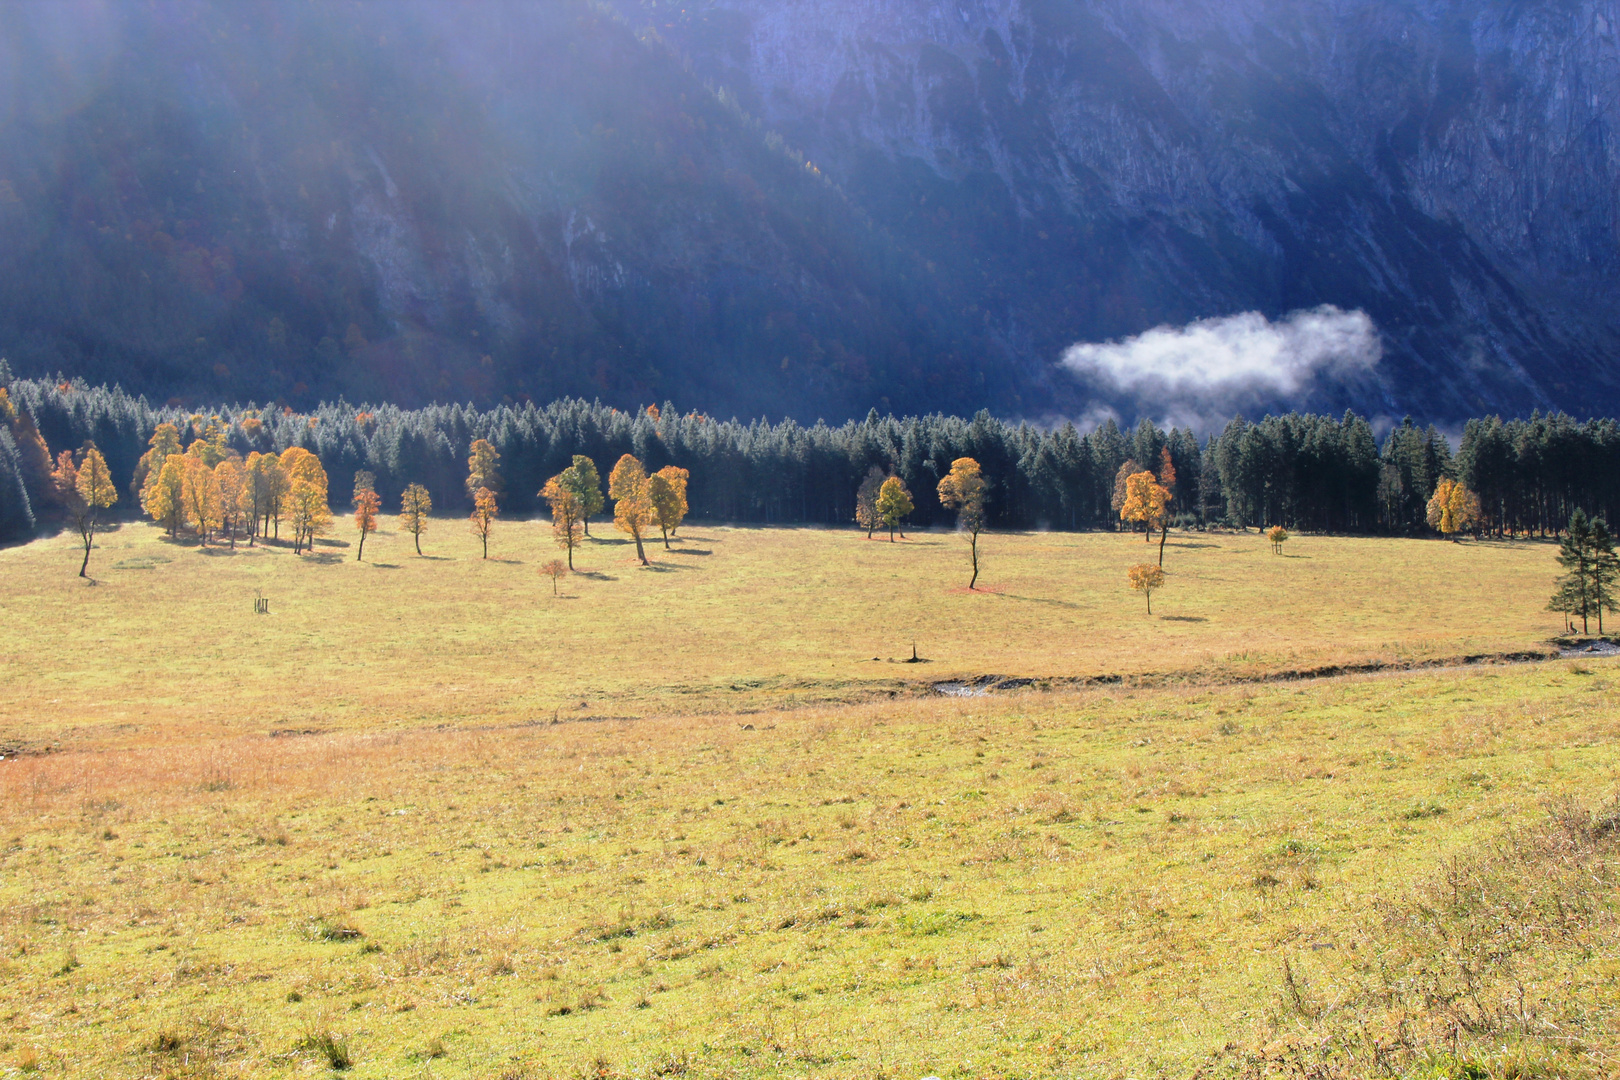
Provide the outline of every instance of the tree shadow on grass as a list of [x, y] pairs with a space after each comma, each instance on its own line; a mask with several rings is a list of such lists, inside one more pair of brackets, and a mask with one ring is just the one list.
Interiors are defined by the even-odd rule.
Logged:
[[652, 562], [642, 569], [655, 573], [678, 572], [690, 572], [699, 568], [669, 563]]
[[386, 563], [373, 563], [371, 564], [374, 568], [383, 569], [398, 569], [402, 568], [400, 564]]
[[1011, 599], [1073, 609], [1077, 609], [1081, 606], [1073, 602], [1052, 598], [1030, 597], [1014, 594], [999, 594]]
[[1165, 621], [1195, 623], [1204, 623], [1208, 621], [1207, 617], [1189, 616], [1174, 616], [1166, 615], [1160, 617], [1161, 621]]
[[1192, 550], [1195, 549], [1218, 549], [1221, 545], [1212, 543], [1192, 542], [1169, 542], [1166, 546], [1169, 548], [1175, 548]]
[[336, 565], [347, 561], [346, 557], [336, 553], [322, 552], [320, 553], [308, 553], [301, 556], [303, 560], [322, 565]]
[[693, 548], [670, 548], [671, 554], [677, 554], [699, 556], [707, 556], [712, 555], [712, 550], [699, 549]]
[[615, 581], [619, 578], [599, 571], [585, 570], [575, 570], [576, 575], [589, 579], [600, 581]]
[[484, 561], [506, 565], [524, 565], [523, 560], [513, 559], [506, 559], [490, 558]]
[[424, 554], [416, 557], [422, 560], [429, 561], [456, 561], [451, 557], [440, 556]]
[[348, 548], [351, 546], [350, 542], [328, 538], [316, 538], [313, 542], [315, 546], [333, 548]]
[[227, 547], [199, 547], [197, 554], [212, 557], [222, 557], [235, 556], [237, 552]]
[[634, 540], [608, 537], [593, 537], [589, 538], [592, 543], [601, 545], [616, 546], [620, 546], [633, 544]]

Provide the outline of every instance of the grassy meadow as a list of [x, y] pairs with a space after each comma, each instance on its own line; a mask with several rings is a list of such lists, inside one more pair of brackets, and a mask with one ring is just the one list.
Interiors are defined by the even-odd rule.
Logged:
[[[136, 523], [103, 537], [83, 583], [67, 537], [0, 551], [6, 685], [0, 716], [0, 1073], [70, 1077], [689, 1077], [1612, 1076], [1619, 1065], [1620, 661], [1600, 657], [1264, 682], [1265, 674], [1364, 661], [1415, 662], [1544, 648], [1559, 623], [1542, 610], [1554, 571], [1551, 546], [1296, 537], [1279, 557], [1255, 534], [1174, 536], [1151, 619], [1123, 581], [1143, 542], [1116, 535], [986, 535], [985, 592], [968, 593], [962, 540], [925, 532], [895, 546], [849, 532], [691, 527], [645, 571], [617, 538], [586, 545], [557, 599], [536, 568], [556, 554], [544, 523], [501, 523], [485, 563], [461, 522], [435, 522], [417, 559], [406, 536], [372, 536], [361, 564], [344, 530], [301, 560], [284, 549], [198, 550]], [[986, 674], [1038, 680], [985, 697], [939, 697], [929, 683]], [[901, 665], [914, 638], [928, 665]]]
[[[985, 535], [981, 591], [968, 592], [966, 541], [949, 533], [917, 533], [894, 545], [852, 531], [684, 526], [671, 551], [649, 546], [653, 568], [639, 567], [632, 546], [600, 522], [557, 598], [538, 567], [558, 554], [546, 522], [499, 522], [487, 562], [463, 521], [435, 521], [417, 558], [407, 534], [373, 534], [357, 563], [353, 527], [341, 518], [336, 533], [303, 558], [283, 547], [225, 548], [167, 541], [155, 525], [129, 524], [97, 541], [89, 585], [79, 579], [72, 536], [0, 552], [7, 627], [0, 659], [15, 676], [0, 707], [0, 747], [146, 740], [151, 734], [400, 729], [435, 723], [511, 724], [556, 718], [665, 715], [855, 701], [913, 693], [935, 681], [987, 675], [1044, 679], [1169, 674], [1225, 679], [1349, 662], [1416, 661], [1537, 648], [1560, 629], [1560, 617], [1544, 610], [1556, 571], [1552, 545], [1296, 537], [1278, 557], [1258, 534], [1174, 535], [1164, 554], [1170, 584], [1154, 597], [1153, 616], [1125, 584], [1125, 568], [1157, 554], [1137, 536], [1104, 534]], [[270, 615], [252, 614], [256, 595], [270, 599]], [[914, 642], [926, 665], [902, 665]]]

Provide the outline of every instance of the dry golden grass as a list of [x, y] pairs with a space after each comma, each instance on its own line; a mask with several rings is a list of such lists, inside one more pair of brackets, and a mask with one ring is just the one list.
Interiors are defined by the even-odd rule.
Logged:
[[[1281, 559], [1257, 536], [1198, 537], [1168, 551], [1173, 583], [1147, 620], [1122, 580], [1144, 545], [1118, 536], [992, 536], [987, 594], [967, 595], [955, 537], [923, 534], [907, 547], [823, 531], [692, 528], [655, 572], [636, 570], [620, 545], [592, 546], [560, 601], [534, 567], [553, 556], [542, 524], [503, 524], [493, 551], [524, 562], [482, 563], [460, 523], [440, 523], [420, 561], [396, 535], [300, 561], [284, 551], [202, 553], [132, 525], [106, 538], [84, 586], [65, 540], [3, 551], [6, 687], [0, 724], [0, 1068], [62, 1076], [260, 1076], [609, 1077], [1612, 1075], [1620, 975], [1615, 922], [1620, 819], [1599, 808], [1619, 787], [1614, 659], [1236, 685], [1217, 680], [1331, 663], [1424, 659], [1536, 647], [1557, 625], [1540, 610], [1552, 566], [1548, 547], [1297, 538]], [[1170, 672], [1164, 684], [1028, 692], [959, 700], [920, 695], [927, 681], [985, 673], [1037, 677]], [[870, 660], [905, 655], [914, 632], [927, 667]], [[272, 615], [252, 615], [255, 589], [271, 597]]]
[[[18, 675], [0, 709], [0, 744], [144, 740], [179, 727], [212, 735], [272, 729], [373, 731], [443, 723], [507, 724], [569, 716], [646, 716], [864, 700], [913, 693], [931, 681], [981, 675], [1051, 678], [1194, 672], [1218, 679], [1346, 662], [1422, 660], [1536, 647], [1560, 627], [1544, 607], [1556, 571], [1551, 545], [1296, 537], [1280, 557], [1259, 534], [1173, 536], [1165, 557], [1171, 583], [1155, 597], [1153, 618], [1126, 585], [1125, 569], [1154, 551], [1134, 537], [1106, 534], [986, 535], [984, 592], [967, 593], [965, 544], [953, 534], [919, 533], [896, 545], [847, 531], [687, 526], [670, 553], [653, 547], [654, 569], [639, 569], [630, 546], [616, 539], [588, 543], [557, 600], [538, 567], [556, 554], [546, 522], [499, 522], [486, 563], [464, 521], [436, 521], [419, 559], [406, 535], [385, 532], [367, 539], [366, 563], [355, 563], [348, 522], [309, 559], [280, 548], [222, 550], [168, 542], [153, 525], [134, 524], [102, 537], [91, 564], [97, 585], [81, 583], [70, 537], [0, 551], [6, 626], [0, 661]], [[930, 664], [903, 667], [913, 642]], [[258, 593], [270, 598], [271, 615], [252, 614]]]
[[[562, 724], [506, 730], [263, 737], [24, 757], [0, 764], [0, 1009], [5, 1059], [53, 1075], [308, 1075], [336, 1052], [352, 1058], [353, 1076], [1102, 1076], [1293, 1073], [1357, 1075], [1382, 1059], [1402, 1072], [1422, 1071], [1429, 1050], [1527, 1075], [1605, 1075], [1618, 1053], [1614, 851], [1582, 864], [1524, 855], [1506, 876], [1480, 852], [1566, 795], [1594, 804], [1618, 789], [1613, 660], [1242, 687], [1083, 691], [819, 708], [772, 714]], [[1506, 889], [1569, 865], [1553, 899], [1580, 916], [1544, 933], [1526, 917], [1522, 942], [1477, 977], [1475, 999], [1525, 1019], [1452, 1031], [1450, 1011], [1422, 1004], [1444, 973], [1429, 962], [1470, 939], [1446, 920], [1447, 889], [1472, 874]]]

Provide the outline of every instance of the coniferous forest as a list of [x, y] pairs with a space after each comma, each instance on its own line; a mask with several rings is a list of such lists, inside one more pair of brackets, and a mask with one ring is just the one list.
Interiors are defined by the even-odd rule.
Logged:
[[[673, 464], [690, 470], [688, 501], [693, 518], [741, 523], [834, 525], [853, 522], [856, 492], [870, 469], [893, 472], [914, 491], [932, 491], [957, 457], [974, 457], [990, 484], [989, 524], [991, 528], [1084, 530], [1119, 527], [1116, 494], [1122, 467], [1158, 468], [1166, 449], [1174, 468], [1170, 514], [1173, 527], [1282, 525], [1300, 530], [1407, 535], [1430, 533], [1425, 511], [1442, 478], [1460, 480], [1480, 498], [1480, 530], [1506, 536], [1557, 534], [1576, 509], [1611, 520], [1620, 516], [1620, 422], [1535, 414], [1527, 419], [1480, 418], [1468, 422], [1455, 449], [1439, 431], [1404, 421], [1379, 439], [1368, 419], [1292, 413], [1250, 421], [1239, 417], [1202, 441], [1191, 429], [1162, 430], [1146, 419], [1125, 430], [1110, 421], [1084, 434], [1071, 425], [1050, 430], [978, 416], [868, 417], [838, 426], [719, 420], [664, 404], [632, 413], [577, 399], [483, 410], [466, 405], [437, 405], [415, 410], [337, 402], [307, 413], [245, 405], [199, 413], [152, 404], [112, 387], [13, 378], [0, 360], [0, 384], [7, 392], [0, 429], [0, 541], [15, 542], [52, 526], [50, 464], [55, 454], [94, 442], [127, 497], [139, 462], [158, 423], [175, 423], [184, 446], [211, 433], [242, 454], [300, 446], [317, 455], [334, 479], [371, 472], [384, 507], [392, 510], [408, 483], [424, 484], [440, 512], [463, 512], [471, 505], [465, 487], [467, 447], [479, 438], [496, 446], [505, 483], [502, 512], [520, 516], [543, 512], [540, 487], [582, 453], [604, 467], [629, 452], [653, 470]], [[910, 523], [921, 528], [955, 519], [933, 499], [918, 499]], [[138, 515], [139, 499], [124, 497], [117, 512]]]

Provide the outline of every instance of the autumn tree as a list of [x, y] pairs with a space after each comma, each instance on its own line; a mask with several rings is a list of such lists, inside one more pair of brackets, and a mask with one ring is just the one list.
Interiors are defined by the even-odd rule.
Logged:
[[88, 562], [93, 545], [99, 510], [112, 506], [117, 500], [117, 491], [104, 457], [93, 443], [87, 443], [76, 466], [72, 453], [65, 451], [59, 456], [52, 477], [59, 497], [70, 520], [81, 536], [84, 552], [79, 576], [86, 577]]
[[1274, 554], [1280, 554], [1284, 543], [1291, 537], [1288, 531], [1281, 525], [1271, 527], [1267, 532], [1266, 535], [1271, 544]]
[[488, 489], [493, 495], [498, 496], [502, 489], [502, 483], [497, 464], [501, 456], [492, 444], [483, 439], [477, 439], [471, 444], [466, 485], [467, 492], [475, 497], [479, 489]]
[[1131, 588], [1144, 594], [1147, 600], [1147, 613], [1151, 616], [1151, 596], [1154, 591], [1162, 587], [1166, 580], [1166, 573], [1161, 567], [1151, 564], [1138, 564], [1129, 568], [1127, 575]]
[[279, 456], [274, 453], [261, 453], [256, 451], [249, 454], [244, 467], [245, 479], [242, 501], [243, 508], [253, 520], [249, 530], [250, 544], [255, 534], [269, 538], [273, 518], [279, 535], [279, 522], [288, 487], [288, 478]]
[[[1144, 470], [1128, 476], [1126, 483], [1126, 498], [1119, 511], [1121, 520], [1141, 525], [1145, 531], [1145, 542], [1150, 542], [1155, 529], [1164, 526], [1166, 522], [1168, 504], [1171, 499], [1170, 491], [1160, 483], [1154, 473]], [[1162, 542], [1160, 560], [1162, 566]]]
[[[147, 489], [157, 480], [164, 462], [169, 456], [181, 452], [180, 436], [177, 426], [171, 423], [160, 423], [156, 428], [149, 442], [149, 448], [139, 460], [134, 477], [133, 490], [139, 493], [143, 508], [151, 515], [150, 509], [145, 506]], [[153, 520], [160, 520], [160, 515], [152, 514]]]
[[[1111, 510], [1118, 516], [1124, 506], [1127, 499], [1127, 482], [1129, 477], [1142, 471], [1141, 466], [1133, 459], [1127, 459], [1118, 469], [1115, 474], [1113, 491], [1110, 502]], [[1120, 520], [1125, 520], [1121, 514]]]
[[571, 466], [560, 475], [567, 477], [567, 484], [580, 500], [581, 522], [585, 536], [589, 537], [589, 521], [591, 517], [601, 512], [605, 506], [600, 475], [593, 460], [585, 455], [573, 455]]
[[686, 493], [689, 470], [673, 466], [668, 466], [648, 478], [647, 493], [653, 509], [654, 518], [661, 530], [666, 550], [670, 549], [669, 538], [684, 518], [688, 510]]
[[[221, 526], [221, 489], [213, 468], [209, 465], [203, 452], [192, 453], [189, 449], [182, 459], [182, 497], [185, 520], [197, 533], [202, 544], [206, 546], [210, 531]], [[203, 445], [199, 439], [193, 447]]]
[[1463, 484], [1448, 477], [1443, 477], [1437, 485], [1434, 493], [1428, 504], [1426, 516], [1428, 523], [1447, 539], [1455, 540], [1456, 534], [1476, 527], [1480, 519], [1480, 505], [1477, 496]]
[[331, 525], [332, 517], [329, 505], [328, 477], [318, 458], [306, 449], [291, 446], [281, 454], [280, 463], [287, 476], [288, 488], [285, 498], [287, 514], [295, 530], [295, 553], [313, 549], [314, 538], [327, 530]]
[[175, 536], [185, 515], [183, 489], [184, 470], [183, 465], [185, 454], [175, 453], [167, 456], [155, 472], [150, 475], [142, 493], [143, 507], [154, 520], [162, 523], [170, 536]]
[[582, 539], [583, 507], [579, 496], [570, 481], [575, 478], [569, 476], [574, 470], [572, 466], [549, 480], [539, 494], [549, 505], [552, 513], [554, 537], [558, 546], [566, 549], [568, 570], [573, 570], [572, 555]]
[[650, 565], [644, 551], [642, 533], [656, 521], [656, 514], [649, 491], [649, 481], [641, 462], [631, 454], [624, 454], [609, 475], [609, 496], [615, 501], [614, 510], [615, 526], [635, 539], [638, 558], [644, 566]]
[[233, 551], [241, 524], [248, 512], [244, 504], [247, 499], [247, 475], [243, 460], [234, 451], [213, 467], [220, 494], [220, 516], [222, 530], [228, 537]]
[[399, 521], [401, 529], [412, 534], [418, 556], [422, 554], [420, 547], [420, 536], [427, 530], [432, 504], [429, 493], [423, 485], [413, 482], [406, 487], [402, 495], [401, 511]]
[[558, 595], [558, 583], [571, 569], [560, 560], [554, 559], [542, 565], [539, 571], [544, 575], [550, 577], [553, 583], [554, 596]]
[[903, 520], [915, 509], [911, 494], [902, 480], [897, 476], [888, 476], [881, 485], [875, 507], [879, 520], [889, 530], [891, 543], [894, 543], [895, 531]]
[[363, 549], [367, 535], [378, 528], [378, 517], [381, 501], [375, 489], [375, 476], [368, 471], [360, 471], [355, 474], [354, 489], [352, 498], [354, 509], [354, 520], [360, 535], [356, 561], [363, 561]]
[[479, 487], [474, 493], [474, 508], [469, 518], [473, 531], [480, 539], [482, 544], [483, 558], [487, 559], [487, 545], [493, 522], [499, 514], [496, 494], [489, 487]]
[[878, 498], [886, 476], [885, 472], [877, 466], [872, 466], [856, 491], [855, 518], [859, 527], [866, 528], [868, 540], [882, 523], [877, 507]]
[[976, 459], [963, 457], [954, 461], [948, 474], [938, 484], [938, 495], [944, 507], [958, 510], [959, 527], [970, 534], [970, 549], [972, 572], [969, 589], [974, 589], [979, 571], [977, 540], [986, 523], [987, 484]]

